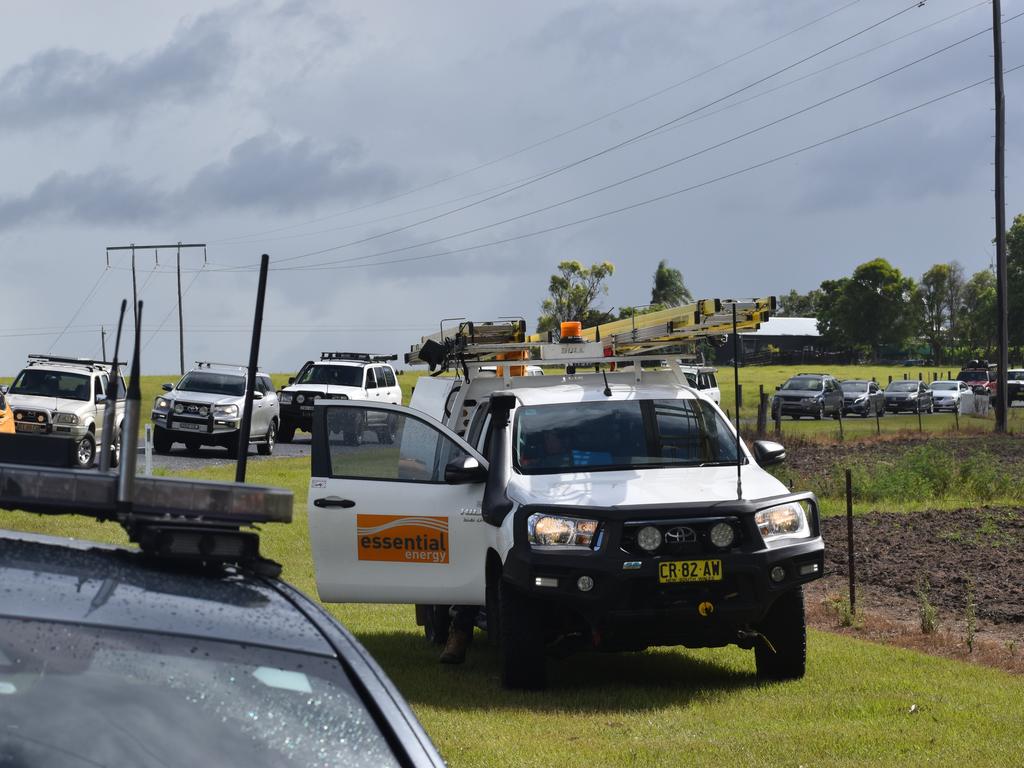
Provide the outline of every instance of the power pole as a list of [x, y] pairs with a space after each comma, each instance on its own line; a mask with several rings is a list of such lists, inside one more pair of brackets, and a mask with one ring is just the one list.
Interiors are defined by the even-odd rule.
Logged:
[[997, 325], [998, 353], [996, 419], [996, 432], [1006, 433], [1008, 429], [1007, 372], [1009, 359], [1008, 350], [1007, 263], [1006, 245], [1004, 155], [1005, 151], [1005, 116], [1001, 22], [1001, 0], [992, 0], [993, 24], [995, 112], [995, 188]]
[[106, 336], [105, 331], [105, 327], [101, 325], [101, 339], [102, 359], [105, 360], [107, 359], [106, 355], [106, 351], [105, 338]]
[[181, 244], [179, 241], [177, 251], [177, 286], [179, 330], [179, 347], [180, 369], [180, 375], [184, 376], [184, 343], [183, 320], [183, 312], [181, 282]]
[[153, 249], [157, 267], [159, 263], [159, 249], [177, 249], [177, 292], [178, 300], [177, 304], [179, 324], [179, 351], [180, 373], [184, 376], [184, 343], [182, 291], [181, 286], [181, 249], [202, 248], [204, 255], [204, 267], [206, 263], [206, 243], [182, 243], [172, 244], [140, 245], [132, 244], [125, 246], [110, 246], [106, 247], [108, 268], [110, 263], [110, 251], [131, 250], [133, 302], [136, 308], [136, 313], [138, 308], [136, 281], [135, 256], [136, 249]]

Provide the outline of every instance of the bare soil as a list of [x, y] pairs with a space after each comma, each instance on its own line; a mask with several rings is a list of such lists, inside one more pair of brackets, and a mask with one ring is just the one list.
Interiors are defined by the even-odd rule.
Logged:
[[[817, 627], [1024, 673], [1024, 507], [1006, 508], [967, 508], [949, 511], [894, 512], [857, 510], [853, 523], [856, 615], [849, 615], [849, 566], [846, 517], [832, 517], [821, 521], [826, 545], [826, 575], [807, 590], [808, 621]], [[840, 467], [863, 464], [883, 466], [895, 462], [909, 449], [930, 442], [961, 460], [983, 453], [1001, 472], [1024, 481], [1024, 437], [970, 434], [928, 435], [908, 432], [860, 441], [823, 444], [819, 442], [786, 440], [789, 456], [780, 477], [792, 473], [798, 485], [814, 487], [814, 480]], [[934, 609], [935, 629], [927, 633], [922, 630], [922, 615], [930, 605]]]

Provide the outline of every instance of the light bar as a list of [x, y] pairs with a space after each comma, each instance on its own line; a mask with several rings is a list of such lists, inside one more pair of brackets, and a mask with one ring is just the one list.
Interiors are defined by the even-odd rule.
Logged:
[[397, 354], [390, 355], [374, 353], [350, 352], [322, 352], [320, 357], [321, 361], [344, 360], [357, 360], [363, 362], [372, 362], [379, 363], [384, 362], [395, 361], [399, 358]]
[[[135, 519], [155, 517], [170, 524], [177, 519], [188, 521], [191, 525], [240, 526], [270, 522], [292, 522], [293, 493], [287, 490], [252, 485], [173, 478], [135, 477], [133, 502], [130, 513]], [[125, 518], [117, 504], [117, 477], [68, 469], [41, 468], [0, 463], [0, 508], [19, 509], [47, 514], [79, 514], [105, 520]]]

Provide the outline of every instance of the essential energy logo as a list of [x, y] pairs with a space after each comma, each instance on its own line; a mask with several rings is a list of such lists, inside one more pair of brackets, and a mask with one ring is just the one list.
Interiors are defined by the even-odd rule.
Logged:
[[362, 561], [380, 561], [448, 564], [449, 560], [449, 542], [448, 517], [420, 517], [364, 514], [357, 514], [357, 558]]

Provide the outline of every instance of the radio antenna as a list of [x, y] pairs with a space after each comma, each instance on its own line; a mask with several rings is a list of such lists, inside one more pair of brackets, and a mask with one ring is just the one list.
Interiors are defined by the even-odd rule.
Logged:
[[121, 512], [130, 514], [132, 506], [135, 474], [136, 470], [141, 397], [140, 380], [140, 345], [143, 302], [139, 301], [136, 307], [137, 320], [134, 335], [134, 347], [129, 382], [126, 394], [121, 460], [119, 468], [117, 502]]
[[[101, 472], [107, 472], [111, 467], [116, 437], [116, 409], [121, 380], [119, 369], [119, 347], [127, 304], [127, 300], [122, 300], [121, 304], [113, 354], [111, 374], [106, 393], [107, 400], [105, 404], [103, 424], [103, 438], [101, 449], [99, 467]], [[122, 443], [122, 455], [124, 447]]]
[[235, 481], [243, 484], [245, 481], [256, 377], [263, 316], [264, 302], [269, 262], [269, 254], [262, 254], [261, 259], [256, 304], [247, 377], [247, 386], [243, 412], [238, 439], [238, 456]]
[[741, 448], [740, 427], [740, 407], [741, 391], [738, 377], [739, 349], [737, 315], [736, 303], [733, 301], [732, 308], [733, 358], [734, 380], [736, 446], [737, 488], [737, 499], [743, 499], [742, 485], [742, 469], [743, 457]]

